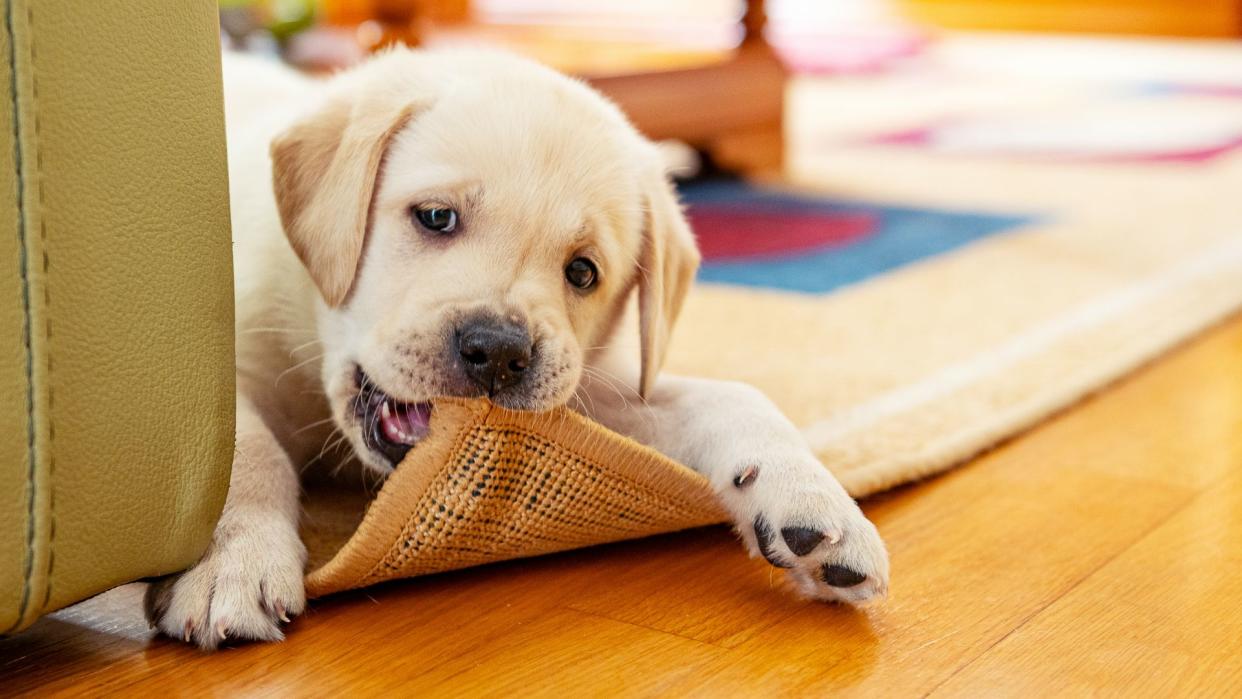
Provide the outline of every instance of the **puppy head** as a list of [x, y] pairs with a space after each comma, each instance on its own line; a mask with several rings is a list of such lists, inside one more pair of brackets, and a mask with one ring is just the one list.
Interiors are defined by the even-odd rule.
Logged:
[[665, 345], [699, 260], [695, 244], [655, 151], [611, 104], [583, 85], [530, 62], [500, 54], [393, 52], [333, 80], [320, 108], [279, 135], [272, 148], [275, 194], [286, 234], [322, 297], [319, 333], [325, 347], [323, 378], [335, 418], [366, 465], [387, 473], [426, 432], [432, 397], [484, 395], [504, 407], [539, 411], [567, 402], [578, 384], [586, 359], [606, 343], [629, 296], [638, 288], [643, 392], [648, 391], [664, 358]]

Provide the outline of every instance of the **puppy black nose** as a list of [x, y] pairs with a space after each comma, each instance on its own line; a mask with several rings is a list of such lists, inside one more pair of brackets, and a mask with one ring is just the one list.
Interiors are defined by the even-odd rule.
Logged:
[[490, 394], [519, 383], [530, 363], [533, 347], [528, 333], [523, 326], [509, 322], [488, 319], [470, 322], [460, 329], [458, 347], [467, 376]]

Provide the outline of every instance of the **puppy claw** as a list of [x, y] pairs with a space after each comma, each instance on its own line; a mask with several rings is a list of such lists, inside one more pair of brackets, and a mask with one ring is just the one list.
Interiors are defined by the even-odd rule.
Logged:
[[[218, 538], [197, 565], [181, 574], [153, 582], [146, 598], [146, 611], [149, 619], [165, 634], [197, 645], [204, 650], [213, 650], [226, 640], [277, 641], [283, 639], [277, 618], [286, 623], [306, 606], [302, 580], [306, 551], [292, 527], [279, 520], [248, 521], [240, 533], [226, 539]], [[253, 551], [264, 551], [262, 557], [256, 558]]]
[[734, 486], [739, 489], [745, 488], [754, 482], [758, 475], [758, 467], [752, 464], [745, 467], [733, 480]]

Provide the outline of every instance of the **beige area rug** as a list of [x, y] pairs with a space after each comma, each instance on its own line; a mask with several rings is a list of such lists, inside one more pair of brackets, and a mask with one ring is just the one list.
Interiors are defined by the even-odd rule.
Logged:
[[[1129, 134], [1123, 139], [1074, 132], [1072, 114], [1159, 113], [1170, 130], [1197, 124], [1242, 123], [1242, 92], [1195, 81], [1194, 62], [1242, 64], [1242, 53], [1232, 48], [1186, 52], [1177, 45], [1131, 44], [1146, 55], [1171, 55], [1177, 75], [1031, 76], [1032, 64], [994, 62], [994, 73], [962, 67], [988, 65], [989, 42], [951, 41], [925, 60], [936, 81], [904, 75], [832, 82], [805, 80], [794, 89], [794, 178], [808, 189], [872, 203], [1035, 215], [1034, 221], [825, 294], [725, 285], [701, 285], [689, 300], [669, 359], [669, 371], [747, 381], [764, 390], [794, 419], [825, 464], [859, 497], [943, 471], [1084, 397], [1242, 307], [1242, 155], [1225, 130], [1218, 144], [1198, 134], [1181, 140]], [[542, 415], [510, 413], [478, 401], [438, 402], [432, 437], [409, 456], [374, 501], [311, 498], [306, 531], [314, 559], [307, 587], [316, 596], [386, 580], [636, 537], [722, 521], [703, 479], [677, 464], [566, 411]], [[1173, 82], [1158, 94], [1140, 85], [1166, 78]], [[1033, 139], [1002, 138], [1005, 132], [1032, 133]], [[1072, 43], [1049, 51], [1083, 50]]]

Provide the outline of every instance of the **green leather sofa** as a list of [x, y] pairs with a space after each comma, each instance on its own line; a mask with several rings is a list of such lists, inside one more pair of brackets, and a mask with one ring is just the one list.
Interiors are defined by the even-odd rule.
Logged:
[[232, 291], [227, 183], [216, 3], [212, 0], [2, 0], [0, 104], [0, 634], [19, 630], [44, 614], [127, 581], [176, 571], [190, 565], [207, 546], [226, 491], [234, 442]]

